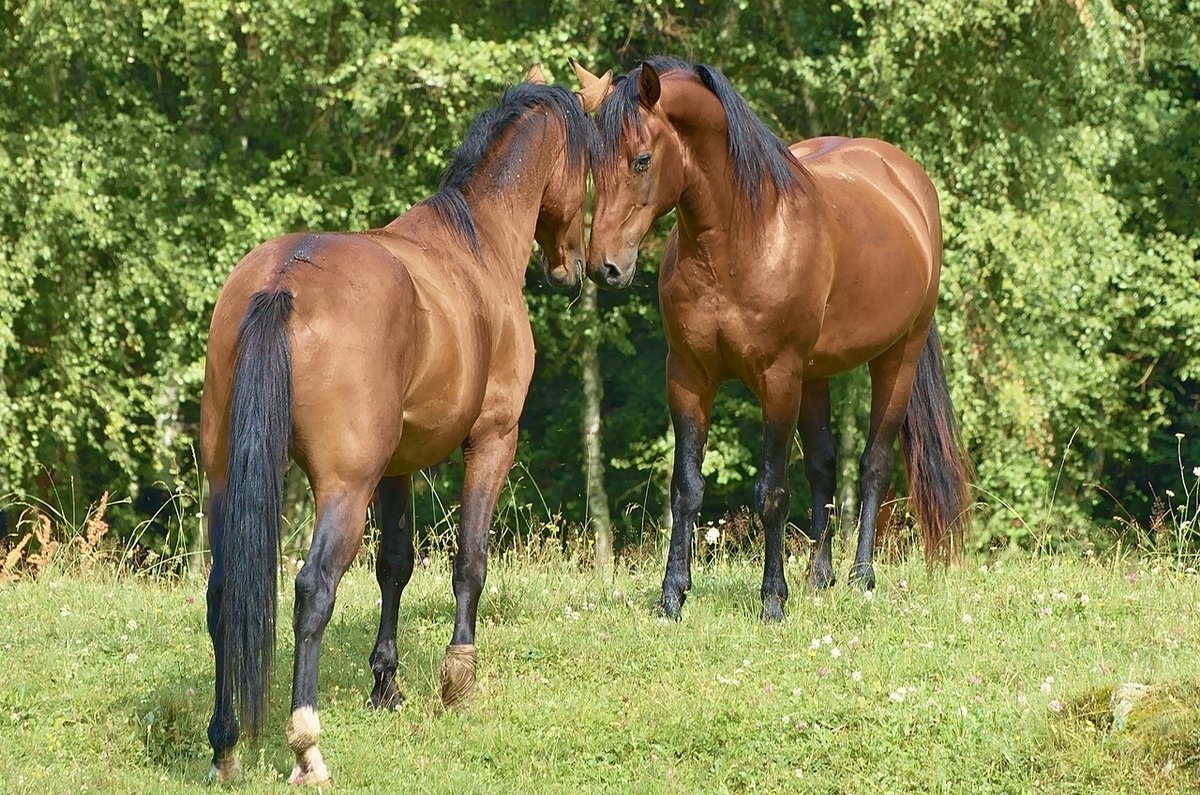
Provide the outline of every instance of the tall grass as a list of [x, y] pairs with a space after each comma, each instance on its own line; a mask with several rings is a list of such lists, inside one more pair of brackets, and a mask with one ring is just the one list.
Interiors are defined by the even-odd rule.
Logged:
[[[321, 701], [324, 748], [340, 790], [391, 792], [399, 783], [418, 792], [702, 791], [859, 792], [1172, 792], [1200, 786], [1200, 663], [1200, 577], [1195, 573], [1200, 475], [1180, 458], [1180, 484], [1164, 490], [1156, 527], [1130, 527], [1134, 543], [1092, 550], [972, 557], [949, 571], [927, 574], [919, 559], [895, 551], [878, 565], [879, 589], [871, 596], [843, 586], [816, 595], [803, 588], [808, 548], [793, 527], [787, 570], [794, 591], [782, 626], [757, 622], [761, 550], [742, 513], [713, 519], [695, 533], [695, 586], [679, 624], [652, 615], [663, 564], [656, 544], [627, 551], [607, 578], [592, 574], [586, 540], [542, 499], [521, 501], [534, 477], [517, 469], [496, 512], [503, 542], [495, 544], [480, 615], [480, 690], [473, 706], [447, 715], [438, 704], [437, 671], [454, 615], [449, 582], [458, 506], [431, 478], [423, 496], [439, 511], [421, 541], [421, 563], [401, 604], [399, 680], [409, 699], [395, 715], [365, 710], [372, 679], [366, 662], [378, 618], [369, 534], [367, 550], [343, 582], [322, 655]], [[22, 517], [0, 563], [0, 727], [0, 778], [6, 791], [201, 791], [208, 753], [204, 732], [211, 707], [211, 649], [205, 628], [203, 583], [175, 576], [186, 565], [203, 572], [203, 551], [180, 543], [175, 554], [147, 555], [150, 516], [118, 540], [109, 526], [112, 509], [129, 501], [103, 498], [81, 511], [70, 493], [57, 502], [10, 494], [3, 502]], [[245, 749], [246, 791], [280, 791], [291, 762], [280, 731], [268, 732], [261, 747]], [[1105, 707], [1112, 691], [1126, 681], [1152, 685], [1167, 712], [1117, 733]], [[196, 490], [177, 489], [159, 511], [195, 533], [203, 519]], [[300, 555], [312, 524], [312, 506], [301, 501], [288, 526], [289, 547]], [[271, 695], [269, 724], [282, 728], [289, 699], [283, 675]], [[289, 657], [290, 631], [279, 635], [281, 658]]]

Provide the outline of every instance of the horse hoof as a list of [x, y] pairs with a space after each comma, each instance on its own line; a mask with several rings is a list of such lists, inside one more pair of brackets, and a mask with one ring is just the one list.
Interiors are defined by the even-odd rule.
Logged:
[[761, 620], [765, 623], [777, 623], [782, 621], [784, 616], [783, 606], [784, 602], [782, 598], [777, 595], [772, 594], [763, 598], [763, 604], [761, 616]]
[[399, 710], [405, 701], [405, 696], [392, 685], [381, 688], [377, 686], [373, 691], [370, 697], [368, 705], [372, 709], [380, 711], [390, 711]]
[[289, 785], [298, 786], [312, 785], [323, 787], [331, 785], [332, 780], [328, 770], [322, 761], [318, 761], [315, 765], [311, 763], [304, 765], [297, 762], [288, 780]]
[[818, 565], [814, 564], [811, 574], [811, 583], [814, 590], [818, 591], [825, 590], [831, 587], [835, 584], [836, 580], [831, 567], [827, 565]]
[[443, 704], [447, 709], [459, 705], [473, 696], [476, 676], [476, 648], [473, 644], [447, 645], [445, 658], [441, 669], [441, 695]]
[[656, 601], [654, 608], [656, 614], [677, 621], [681, 620], [681, 615], [684, 598], [682, 594], [669, 593], [664, 591], [660, 599]]
[[241, 779], [242, 771], [239, 758], [235, 751], [224, 751], [213, 763], [208, 774], [208, 782], [225, 785], [237, 782]]
[[873, 566], [869, 564], [857, 565], [852, 568], [849, 581], [864, 591], [873, 591], [876, 587], [876, 578]]

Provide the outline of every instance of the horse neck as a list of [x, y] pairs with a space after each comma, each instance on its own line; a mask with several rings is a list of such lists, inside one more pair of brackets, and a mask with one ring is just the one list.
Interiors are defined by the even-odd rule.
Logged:
[[[496, 261], [502, 265], [504, 273], [512, 276], [515, 283], [523, 285], [542, 201], [555, 161], [536, 156], [535, 151], [557, 152], [565, 146], [565, 141], [546, 141], [545, 146], [528, 144], [527, 153], [514, 155], [505, 166], [481, 168], [465, 192], [465, 198], [475, 224], [480, 246], [485, 259]], [[496, 151], [504, 151], [503, 143]]]
[[745, 220], [748, 210], [742, 206], [732, 179], [732, 164], [728, 150], [725, 112], [716, 96], [693, 77], [678, 81], [678, 89], [668, 94], [664, 89], [663, 102], [684, 153], [684, 175], [682, 191], [676, 205], [682, 245], [737, 246], [744, 235]]

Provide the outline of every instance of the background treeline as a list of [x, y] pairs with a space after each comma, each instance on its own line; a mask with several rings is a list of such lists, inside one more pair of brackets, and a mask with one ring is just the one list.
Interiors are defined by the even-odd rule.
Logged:
[[[835, 4], [794, 0], [541, 1], [194, 0], [153, 3], [33, 0], [4, 3], [0, 17], [0, 492], [8, 492], [10, 526], [24, 501], [43, 499], [70, 517], [105, 491], [130, 500], [116, 509], [124, 535], [167, 500], [147, 544], [196, 543], [199, 479], [193, 453], [208, 315], [228, 270], [258, 241], [299, 228], [358, 229], [381, 225], [430, 193], [470, 120], [537, 61], [554, 80], [573, 85], [569, 55], [596, 71], [628, 69], [647, 54], [666, 53], [719, 66], [775, 131], [788, 140], [826, 133], [883, 137], [901, 145], [929, 170], [942, 194], [946, 247], [940, 322], [954, 397], [979, 477], [975, 546], [1105, 542], [1163, 525], [1186, 499], [1193, 513], [1200, 441], [1200, 2], [1162, 0], [1128, 3], [1073, 1], [850, 0]], [[618, 548], [653, 542], [662, 515], [671, 445], [663, 388], [664, 345], [653, 283], [664, 224], [641, 257], [644, 270], [632, 292], [577, 299], [545, 288], [532, 268], [527, 291], [540, 353], [517, 464], [501, 504], [502, 533], [518, 541], [577, 533], [589, 514], [585, 491], [604, 486]], [[724, 391], [709, 446], [706, 520], [749, 501], [759, 437], [757, 409], [743, 389]], [[844, 464], [852, 474], [866, 416], [866, 379], [859, 373], [837, 383]], [[422, 478], [416, 500], [422, 523], [436, 529], [454, 522], [456, 466]], [[589, 407], [601, 414], [603, 477], [584, 461], [584, 419]], [[293, 521], [302, 525], [307, 509], [302, 487], [293, 484]], [[803, 521], [807, 489], [795, 488], [793, 521]], [[598, 373], [602, 397], [580, 385]]]

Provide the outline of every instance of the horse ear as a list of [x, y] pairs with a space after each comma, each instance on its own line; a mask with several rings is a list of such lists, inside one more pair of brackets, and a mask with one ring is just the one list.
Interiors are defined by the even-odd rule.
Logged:
[[586, 90], [597, 81], [601, 79], [589, 71], [573, 58], [568, 58], [569, 62], [582, 88]]
[[546, 84], [546, 80], [540, 64], [535, 64], [528, 69], [525, 78], [526, 82], [539, 85]]
[[639, 95], [642, 106], [649, 110], [653, 109], [658, 102], [661, 94], [661, 88], [659, 74], [648, 62], [643, 62], [639, 73], [638, 82]]
[[602, 77], [597, 77], [573, 59], [569, 60], [581, 85], [581, 90], [575, 93], [585, 113], [589, 113], [595, 110], [612, 91], [612, 70], [608, 70]]

